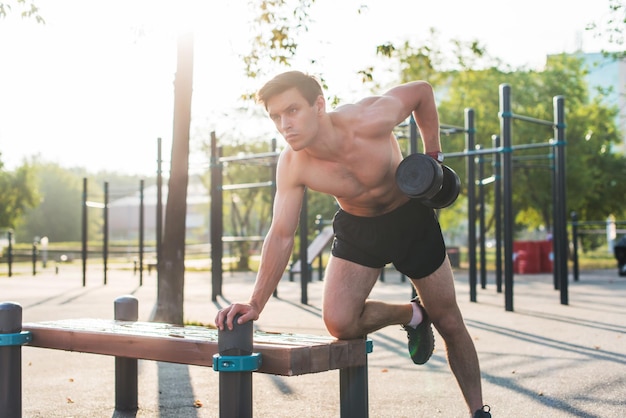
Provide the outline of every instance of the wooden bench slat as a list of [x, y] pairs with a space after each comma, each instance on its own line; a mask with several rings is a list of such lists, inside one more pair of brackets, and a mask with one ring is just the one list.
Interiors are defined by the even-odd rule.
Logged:
[[[158, 361], [204, 366], [212, 366], [213, 355], [218, 353], [217, 330], [196, 326], [176, 326], [168, 324], [149, 322], [137, 322], [91, 319], [72, 319], [23, 324], [23, 330], [31, 331], [33, 338], [30, 346]], [[254, 351], [262, 354], [262, 364], [259, 372], [290, 376], [365, 365], [367, 361], [366, 344], [365, 339], [339, 340], [325, 336], [268, 333], [257, 331], [254, 335]]]

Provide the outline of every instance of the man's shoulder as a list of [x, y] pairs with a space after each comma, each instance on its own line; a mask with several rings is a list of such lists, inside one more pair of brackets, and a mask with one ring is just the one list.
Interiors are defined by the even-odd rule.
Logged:
[[301, 152], [294, 151], [291, 147], [287, 146], [280, 153], [279, 160], [281, 165], [286, 166], [290, 166], [296, 164], [301, 164], [301, 158], [303, 153]]
[[352, 103], [341, 104], [330, 113], [337, 114], [344, 114], [348, 115], [354, 113], [360, 113], [362, 109], [375, 103], [379, 98], [379, 96], [369, 96], [362, 99], [356, 102]]

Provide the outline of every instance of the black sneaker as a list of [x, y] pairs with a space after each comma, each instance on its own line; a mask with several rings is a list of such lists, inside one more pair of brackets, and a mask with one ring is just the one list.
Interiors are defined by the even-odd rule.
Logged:
[[431, 323], [426, 312], [419, 302], [419, 299], [416, 297], [410, 301], [415, 304], [422, 310], [423, 320], [416, 328], [404, 324], [403, 329], [407, 332], [408, 340], [408, 348], [410, 356], [414, 363], [420, 365], [426, 363], [431, 356], [434, 350], [434, 336]]
[[485, 405], [478, 410], [474, 412], [473, 417], [474, 418], [491, 418], [490, 410], [490, 406], [489, 405]]

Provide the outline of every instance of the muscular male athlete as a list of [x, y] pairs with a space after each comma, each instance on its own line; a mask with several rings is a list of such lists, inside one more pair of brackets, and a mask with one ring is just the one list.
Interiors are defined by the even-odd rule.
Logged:
[[[435, 210], [407, 197], [396, 185], [395, 172], [403, 157], [392, 130], [413, 114], [423, 140], [425, 153], [434, 157], [441, 156], [438, 114], [432, 88], [426, 81], [414, 81], [394, 87], [380, 96], [368, 97], [328, 112], [321, 87], [316, 78], [295, 70], [280, 74], [265, 84], [257, 93], [257, 102], [264, 105], [271, 119], [288, 144], [279, 156], [276, 180], [277, 186], [271, 226], [263, 243], [261, 261], [252, 295], [246, 303], [235, 303], [219, 311], [215, 320], [218, 329], [230, 328], [237, 314], [241, 323], [257, 319], [279, 283], [291, 256], [305, 187], [334, 196], [340, 208], [332, 221], [335, 235], [324, 279], [323, 320], [330, 334], [339, 339], [358, 338], [389, 325], [402, 325], [408, 335], [409, 352], [415, 364], [423, 364], [430, 358], [434, 347], [433, 324], [445, 342], [448, 361], [473, 418], [490, 417], [489, 407], [483, 404], [479, 364], [475, 348], [456, 301], [453, 275]], [[404, 304], [393, 304], [367, 299], [386, 263], [393, 263], [396, 269], [411, 279], [418, 297]]]

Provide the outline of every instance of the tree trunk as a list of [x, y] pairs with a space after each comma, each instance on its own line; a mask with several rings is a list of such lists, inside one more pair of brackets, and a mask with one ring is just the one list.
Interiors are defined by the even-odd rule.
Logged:
[[177, 50], [177, 69], [174, 85], [174, 112], [170, 175], [168, 187], [162, 248], [162, 262], [158, 267], [158, 276], [157, 305], [152, 319], [155, 321], [183, 325], [184, 278], [185, 244], [186, 205], [188, 178], [189, 145], [193, 72], [193, 35], [189, 33], [179, 36]]

